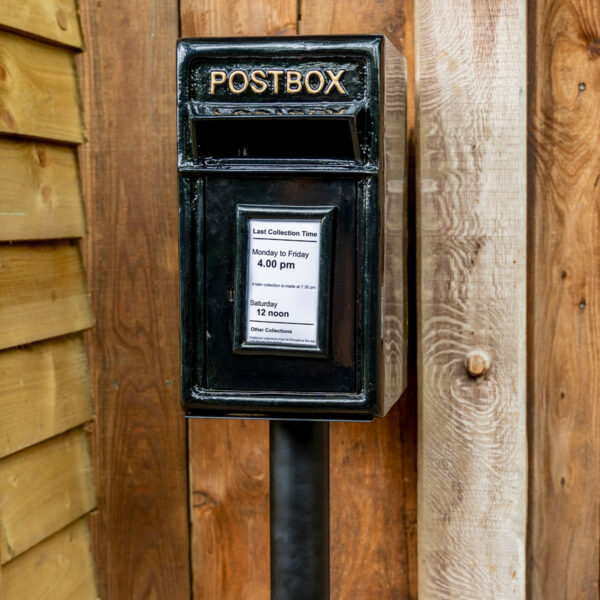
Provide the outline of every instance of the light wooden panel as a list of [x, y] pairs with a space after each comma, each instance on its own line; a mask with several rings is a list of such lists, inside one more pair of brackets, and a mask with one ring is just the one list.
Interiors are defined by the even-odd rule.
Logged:
[[77, 247], [67, 242], [58, 242], [53, 244], [24, 244], [0, 246], [0, 348], [6, 348], [81, 330], [93, 326], [93, 319], [80, 254]]
[[80, 4], [85, 39], [90, 40], [90, 49], [80, 56], [81, 87], [90, 130], [90, 144], [81, 147], [80, 156], [84, 194], [87, 200], [90, 234], [84, 238], [91, 289], [98, 325], [88, 334], [92, 387], [97, 409], [94, 443], [94, 468], [99, 490], [98, 511], [92, 519], [101, 598], [108, 600], [190, 599], [189, 502], [187, 475], [186, 425], [179, 401], [179, 330], [175, 86], [175, 41], [179, 33], [178, 3], [150, 0], [134, 2], [82, 0]]
[[73, 52], [0, 30], [0, 133], [16, 134], [66, 142], [80, 143], [84, 140], [82, 119], [81, 120]]
[[75, 0], [0, 0], [0, 26], [10, 28], [69, 46], [81, 48], [83, 44]]
[[[418, 245], [420, 437], [419, 454], [419, 593], [422, 598], [488, 598], [521, 599], [525, 597], [526, 442], [525, 429], [525, 277], [526, 273], [525, 26], [525, 0], [458, 0], [451, 2], [416, 0], [418, 191]], [[477, 379], [465, 372], [465, 356], [473, 350], [491, 355], [491, 369]]]
[[599, 599], [600, 463], [600, 294], [600, 80], [599, 75], [600, 39], [600, 4], [595, 0], [558, 1], [538, 0], [530, 8], [530, 192], [532, 200], [530, 323], [530, 463], [528, 565], [528, 597], [532, 600]]
[[[416, 381], [413, 361], [415, 355], [413, 338], [408, 354], [410, 365], [407, 391], [385, 419], [366, 424], [332, 423], [330, 428], [331, 574], [332, 598], [339, 600], [361, 600], [365, 599], [400, 600], [417, 598], [416, 498]], [[384, 33], [406, 55], [409, 75], [408, 90], [408, 129], [414, 129], [414, 107], [412, 75], [414, 71], [414, 52], [411, 44], [413, 25], [413, 1], [349, 0], [345, 2], [302, 0], [300, 34]], [[397, 215], [391, 227], [396, 228], [395, 240], [389, 237], [386, 251], [393, 257], [394, 246], [401, 256], [404, 245], [404, 211], [388, 205], [388, 213]], [[404, 202], [396, 186], [387, 197], [387, 202]], [[399, 290], [386, 290], [389, 300], [397, 300]], [[414, 171], [409, 177], [413, 202]], [[402, 166], [390, 161], [389, 168]], [[400, 287], [404, 282], [403, 274], [399, 279]], [[411, 321], [414, 325], [414, 315], [411, 309]], [[414, 146], [410, 146], [409, 152], [414, 153]], [[389, 351], [398, 350], [390, 345]]]
[[91, 551], [90, 537], [87, 519], [81, 519], [3, 566], [0, 584], [0, 592], [3, 600], [97, 600], [93, 559]]
[[75, 430], [0, 460], [0, 533], [1, 562], [5, 563], [94, 508], [95, 498], [87, 436], [82, 430]]
[[75, 150], [68, 147], [0, 138], [0, 241], [9, 241], [82, 237], [85, 233], [85, 222]]
[[297, 0], [182, 0], [180, 4], [181, 32], [182, 37], [207, 36], [230, 36], [234, 35], [243, 36], [286, 35], [295, 34], [297, 30]]
[[61, 433], [94, 418], [86, 358], [81, 336], [74, 336], [37, 344], [18, 349], [0, 352], [0, 458]]

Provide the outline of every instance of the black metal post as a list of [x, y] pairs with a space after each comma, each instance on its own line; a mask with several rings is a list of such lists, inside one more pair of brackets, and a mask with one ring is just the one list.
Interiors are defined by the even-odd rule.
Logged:
[[329, 424], [325, 422], [287, 421], [270, 421], [270, 480], [271, 568], [271, 600], [329, 600]]

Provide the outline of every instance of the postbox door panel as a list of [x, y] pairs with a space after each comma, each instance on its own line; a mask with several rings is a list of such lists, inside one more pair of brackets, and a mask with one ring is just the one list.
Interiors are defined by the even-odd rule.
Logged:
[[[362, 251], [357, 242], [356, 221], [360, 206], [357, 182], [354, 178], [295, 176], [290, 177], [244, 176], [204, 177], [204, 250], [206, 258], [203, 282], [200, 277], [197, 285], [204, 285], [205, 311], [205, 362], [203, 388], [219, 391], [296, 391], [300, 385], [307, 392], [332, 392], [357, 393], [360, 389], [360, 342], [355, 330], [361, 295], [357, 287], [357, 259]], [[254, 353], [234, 353], [235, 296], [245, 298], [246, 290], [236, 290], [236, 266], [240, 260], [239, 253], [237, 207], [241, 205], [251, 208], [265, 206], [292, 207], [299, 212], [304, 206], [308, 212], [316, 207], [333, 207], [332, 229], [327, 261], [320, 268], [331, 269], [328, 306], [320, 308], [335, 317], [324, 321], [324, 327], [329, 327], [327, 349], [319, 356], [286, 355], [285, 348], [281, 351], [267, 349]], [[273, 320], [284, 321], [278, 314]]]

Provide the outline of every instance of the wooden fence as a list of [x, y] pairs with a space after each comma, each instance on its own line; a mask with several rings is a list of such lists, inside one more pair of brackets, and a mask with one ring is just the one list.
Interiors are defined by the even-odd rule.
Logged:
[[[406, 54], [408, 66], [409, 220], [410, 323], [408, 389], [388, 417], [371, 424], [331, 424], [331, 530], [332, 600], [472, 599], [599, 600], [600, 438], [596, 397], [600, 392], [600, 149], [600, 4], [595, 0], [203, 0], [80, 1], [85, 53], [73, 4], [66, 0], [0, 0], [0, 543], [3, 591], [7, 599], [38, 598], [38, 591], [9, 586], [47, 586], [49, 576], [72, 587], [48, 597], [79, 600], [95, 596], [86, 517], [95, 505], [84, 425], [93, 417], [81, 331], [93, 323], [77, 241], [85, 232], [81, 190], [89, 206], [83, 249], [97, 325], [86, 337], [97, 417], [92, 436], [98, 507], [90, 521], [98, 572], [98, 596], [107, 600], [266, 600], [269, 596], [268, 425], [259, 421], [184, 421], [179, 404], [177, 205], [175, 123], [175, 41], [178, 37], [363, 33], [384, 33]], [[89, 142], [74, 148], [84, 140], [73, 60], [77, 61]], [[486, 372], [476, 377], [466, 358], [484, 356]], [[41, 555], [55, 558], [39, 567]]]
[[80, 332], [94, 324], [78, 242], [86, 228], [75, 146], [85, 140], [75, 66], [75, 54], [82, 46], [81, 30], [73, 1], [19, 3], [6, 0], [0, 2], [0, 213], [0, 596], [5, 600], [31, 600], [38, 598], [91, 600], [98, 598], [87, 515], [96, 505], [87, 432], [94, 416], [86, 356]]

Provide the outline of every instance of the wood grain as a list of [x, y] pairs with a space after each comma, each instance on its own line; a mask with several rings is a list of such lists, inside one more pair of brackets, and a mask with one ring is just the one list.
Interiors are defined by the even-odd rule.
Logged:
[[[526, 445], [525, 428], [525, 290], [526, 260], [525, 51], [525, 3], [521, 0], [492, 0], [486, 3], [470, 0], [442, 3], [435, 0], [416, 1], [418, 185], [418, 245], [420, 437], [419, 452], [419, 595], [426, 599], [483, 598], [523, 599], [525, 595]], [[477, 380], [465, 374], [464, 355], [477, 347], [489, 352], [492, 361], [489, 373]]]
[[93, 409], [86, 357], [81, 336], [60, 338], [18, 349], [0, 352], [0, 457], [6, 456], [77, 426], [93, 418]]
[[297, 0], [180, 0], [181, 37], [220, 36], [261, 36], [270, 35], [274, 36], [295, 34], [297, 30]]
[[[244, 421], [190, 420], [189, 426], [190, 482], [192, 498], [192, 539], [193, 591], [195, 600], [211, 600], [216, 597], [225, 600], [263, 600], [269, 597], [270, 581], [269, 548], [269, 495], [268, 422]], [[297, 0], [244, 0], [240, 2], [209, 0], [198, 2], [184, 0], [180, 3], [182, 36], [276, 35], [296, 33]]]
[[98, 324], [88, 337], [93, 395], [97, 404], [97, 422], [93, 440], [95, 472], [98, 486], [98, 512], [92, 519], [101, 597], [112, 600], [189, 599], [190, 591], [186, 426], [179, 400], [179, 314], [178, 291], [176, 142], [175, 135], [175, 42], [178, 35], [178, 3], [144, 0], [134, 3], [86, 0], [80, 4], [84, 34], [91, 47], [79, 57], [84, 109], [88, 119], [91, 142], [80, 149], [83, 190], [88, 202], [90, 233], [84, 240], [91, 290]]
[[76, 245], [68, 242], [58, 242], [50, 244], [36, 244], [0, 245], [0, 348], [7, 348], [73, 332], [80, 331], [93, 325], [93, 318], [80, 254]]
[[192, 546], [194, 598], [205, 599], [236, 599], [261, 600], [269, 597], [269, 486], [268, 451], [263, 436], [268, 430], [267, 423], [245, 420], [212, 422], [195, 420], [190, 426], [190, 466], [192, 489]]
[[[386, 418], [367, 424], [331, 423], [330, 430], [331, 573], [332, 597], [338, 600], [363, 600], [374, 598], [397, 600], [417, 598], [416, 497], [416, 382], [414, 364], [409, 364], [408, 384], [406, 392]], [[411, 45], [413, 24], [413, 0], [403, 2], [367, 0], [343, 2], [303, 0], [299, 30], [303, 34], [383, 33], [405, 54], [408, 70], [407, 125], [410, 131], [414, 128], [414, 104], [413, 93], [414, 53]], [[414, 171], [410, 171], [408, 179], [410, 202], [414, 201]], [[409, 360], [415, 360], [414, 339], [409, 341]], [[411, 309], [410, 320], [414, 324], [414, 315]]]
[[79, 143], [84, 140], [83, 127], [80, 111], [73, 52], [29, 39], [0, 30], [0, 133], [17, 134], [64, 142]]
[[383, 279], [384, 283], [382, 303], [383, 319], [382, 337], [383, 343], [380, 364], [380, 382], [385, 415], [406, 389], [407, 382], [408, 308], [407, 219], [407, 163], [406, 98], [406, 63], [401, 53], [388, 39], [384, 38], [382, 58], [384, 74], [384, 87], [383, 91], [384, 109], [381, 130], [382, 147], [380, 162], [383, 173], [381, 194], [383, 204], [382, 217]]
[[75, 149], [68, 147], [0, 138], [0, 241], [9, 241], [82, 237], [85, 233], [85, 221]]
[[529, 144], [531, 228], [529, 357], [529, 411], [530, 457], [528, 555], [528, 597], [532, 600], [599, 599], [600, 412], [597, 400], [600, 393], [600, 191], [600, 152], [597, 145], [600, 138], [600, 5], [595, 0], [559, 1], [538, 0], [530, 8], [530, 83]]
[[75, 0], [0, 0], [0, 26], [12, 29], [65, 45], [81, 48], [83, 44]]
[[81, 519], [41, 543], [3, 566], [0, 590], [3, 600], [97, 600], [93, 559], [91, 549], [89, 529], [87, 519]]
[[2, 564], [7, 562], [93, 509], [95, 505], [94, 486], [87, 437], [83, 430], [77, 429], [5, 458], [0, 463], [0, 487], [2, 494], [0, 501], [0, 539]]

